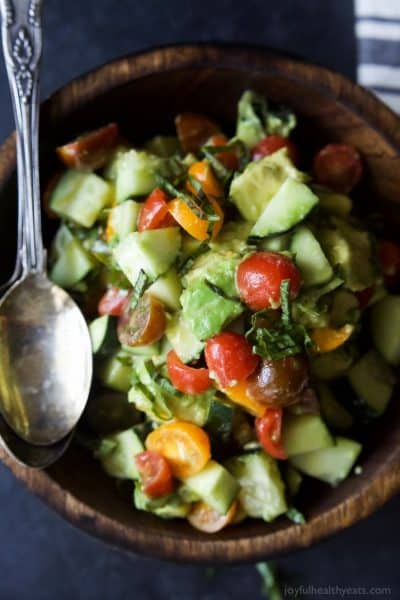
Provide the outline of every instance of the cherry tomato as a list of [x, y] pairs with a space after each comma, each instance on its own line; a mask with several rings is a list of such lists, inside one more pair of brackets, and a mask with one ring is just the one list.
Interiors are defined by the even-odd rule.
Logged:
[[300, 273], [292, 260], [285, 256], [275, 252], [259, 251], [251, 255], [240, 263], [237, 272], [237, 284], [241, 298], [252, 310], [256, 311], [268, 308], [279, 308], [281, 299], [280, 296], [282, 281], [289, 280], [289, 293], [291, 300], [297, 296], [300, 286]]
[[257, 401], [273, 407], [286, 406], [298, 401], [308, 385], [308, 368], [306, 360], [303, 356], [293, 356], [277, 360], [264, 359], [258, 369], [247, 379], [247, 390], [250, 397]]
[[347, 324], [338, 329], [327, 327], [316, 328], [312, 330], [310, 336], [316, 348], [316, 351], [320, 353], [324, 353], [332, 351], [344, 344], [354, 332], [354, 325]]
[[121, 316], [127, 303], [129, 300], [129, 296], [128, 291], [115, 287], [110, 287], [101, 298], [98, 305], [98, 312], [101, 316], [105, 315], [116, 316], [118, 317]]
[[203, 469], [211, 457], [211, 448], [209, 438], [205, 431], [196, 425], [183, 421], [174, 421], [174, 422], [163, 424], [148, 435], [146, 439], [146, 449], [157, 452], [166, 458], [172, 471], [173, 475], [179, 479], [184, 479], [196, 474]]
[[189, 522], [194, 528], [207, 533], [215, 533], [221, 530], [233, 521], [237, 508], [237, 503], [235, 500], [226, 514], [222, 515], [204, 502], [200, 501], [195, 504], [191, 510], [187, 518]]
[[333, 190], [338, 192], [349, 193], [362, 177], [363, 169], [361, 158], [359, 152], [352, 146], [345, 144], [328, 144], [319, 151], [314, 158], [313, 169], [316, 178], [318, 182], [327, 186]]
[[164, 308], [161, 302], [149, 294], [144, 294], [134, 309], [131, 308], [128, 301], [125, 307], [122, 314], [119, 318], [117, 329], [118, 337], [120, 344], [133, 347], [150, 344], [156, 342], [163, 336], [166, 326], [166, 317]]
[[208, 340], [205, 349], [205, 357], [208, 368], [214, 375], [220, 385], [224, 388], [232, 386], [245, 379], [256, 369], [259, 361], [258, 357], [252, 353], [252, 348], [243, 335], [232, 332], [223, 332]]
[[[219, 198], [223, 195], [223, 190], [210, 165], [206, 160], [196, 162], [189, 167], [188, 174], [200, 183], [203, 191], [208, 196]], [[188, 186], [190, 192], [196, 195], [196, 193], [189, 181]]]
[[390, 289], [400, 284], [400, 246], [388, 240], [380, 240], [378, 248], [378, 255], [385, 283]]
[[255, 161], [262, 159], [266, 156], [270, 155], [283, 148], [287, 148], [289, 156], [293, 163], [297, 165], [298, 159], [298, 154], [296, 146], [292, 140], [278, 135], [271, 135], [264, 138], [253, 147], [251, 151], [252, 159]]
[[182, 362], [173, 350], [167, 354], [167, 368], [169, 377], [174, 386], [180, 391], [184, 393], [193, 394], [201, 393], [207, 390], [211, 386], [212, 382], [209, 376], [208, 368], [194, 368], [187, 365]]
[[117, 123], [112, 123], [106, 126], [78, 137], [77, 139], [72, 142], [57, 148], [57, 153], [59, 157], [67, 167], [80, 170], [96, 170], [104, 166], [111, 157], [118, 143], [119, 137], [119, 129]]
[[268, 454], [277, 459], [284, 460], [288, 458], [285, 450], [282, 444], [282, 437], [281, 433], [282, 427], [282, 408], [267, 408], [263, 416], [255, 420], [255, 426], [257, 437], [261, 445]]
[[[224, 151], [220, 153], [216, 154], [216, 158], [228, 169], [233, 170], [237, 170], [239, 163], [238, 157], [234, 150]], [[214, 146], [223, 146], [228, 143], [228, 139], [222, 134], [217, 134], [210, 137], [211, 138], [207, 141], [207, 145]]]
[[140, 210], [137, 227], [139, 232], [173, 226], [175, 224], [175, 220], [169, 212], [168, 205], [169, 197], [164, 191], [157, 187], [147, 198]]
[[213, 135], [220, 132], [220, 127], [214, 122], [203, 115], [194, 113], [187, 112], [177, 115], [175, 122], [178, 138], [184, 152], [190, 152], [197, 153], [200, 147], [204, 145], [209, 138]]
[[356, 292], [355, 293], [356, 296], [359, 303], [360, 310], [364, 310], [368, 307], [369, 303], [375, 292], [376, 287], [374, 285], [363, 290]]
[[135, 456], [135, 462], [141, 478], [144, 493], [150, 497], [154, 498], [167, 495], [172, 492], [174, 487], [171, 469], [166, 459], [155, 451], [143, 451]]

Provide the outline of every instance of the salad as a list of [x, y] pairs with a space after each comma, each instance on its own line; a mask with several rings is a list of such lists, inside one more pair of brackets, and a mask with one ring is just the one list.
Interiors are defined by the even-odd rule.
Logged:
[[50, 249], [51, 279], [71, 292], [87, 317], [92, 340], [95, 374], [90, 399], [77, 434], [111, 478], [128, 483], [135, 508], [165, 518], [183, 518], [200, 531], [211, 533], [250, 517], [272, 521], [283, 514], [301, 523], [304, 516], [293, 506], [307, 476], [335, 486], [355, 470], [361, 450], [360, 433], [387, 409], [396, 381], [395, 369], [400, 363], [400, 295], [396, 295], [400, 282], [400, 246], [375, 236], [355, 216], [358, 206], [348, 195], [361, 179], [364, 165], [356, 148], [335, 142], [320, 149], [309, 165], [302, 160], [302, 150], [291, 138], [297, 118], [289, 109], [272, 106], [254, 91], [245, 91], [239, 101], [235, 137], [228, 138], [217, 123], [202, 115], [184, 112], [175, 118], [176, 136], [155, 136], [140, 148], [125, 141], [114, 122], [56, 149], [65, 169], [53, 179], [45, 194], [46, 211], [62, 220]]

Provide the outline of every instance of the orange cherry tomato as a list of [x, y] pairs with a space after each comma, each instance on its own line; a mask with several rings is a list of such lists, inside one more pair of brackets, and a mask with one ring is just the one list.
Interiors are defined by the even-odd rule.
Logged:
[[183, 421], [177, 421], [169, 423], [163, 424], [148, 435], [146, 441], [146, 447], [147, 449], [158, 453], [165, 457], [171, 468], [173, 475], [179, 479], [184, 479], [196, 474], [203, 469], [211, 457], [211, 450], [209, 438], [205, 431], [196, 425]]
[[254, 416], [260, 417], [264, 414], [265, 410], [265, 404], [254, 399], [248, 394], [247, 383], [246, 379], [236, 384], [236, 385], [221, 389], [232, 403], [236, 404], [245, 410], [245, 411]]
[[380, 240], [378, 247], [378, 255], [385, 283], [390, 288], [397, 287], [400, 283], [400, 246], [388, 240]]
[[179, 141], [184, 152], [190, 152], [197, 153], [198, 151], [213, 134], [219, 133], [220, 127], [214, 122], [203, 115], [195, 113], [186, 112], [178, 115], [175, 119], [177, 134]]
[[132, 347], [140, 346], [150, 344], [159, 340], [164, 334], [166, 327], [166, 317], [164, 307], [162, 303], [154, 297], [149, 294], [145, 293], [139, 301], [136, 307], [132, 309], [127, 301], [119, 320], [117, 328], [118, 338], [121, 344]]
[[[175, 199], [168, 203], [168, 210], [177, 223], [191, 236], [200, 241], [204, 241], [209, 237], [207, 232], [208, 228], [208, 221], [199, 217], [184, 201], [176, 197]], [[198, 209], [200, 211], [199, 206]]]
[[[191, 165], [188, 171], [188, 174], [200, 183], [204, 192], [207, 196], [211, 196], [215, 198], [223, 197], [223, 189], [215, 176], [211, 166], [207, 161], [203, 160], [195, 163]], [[196, 191], [188, 181], [188, 189], [192, 194], [196, 195]]]
[[129, 296], [128, 291], [115, 287], [109, 287], [101, 298], [98, 305], [98, 312], [100, 316], [107, 315], [119, 317], [123, 312], [125, 307], [129, 300]]
[[169, 213], [168, 206], [169, 197], [162, 189], [156, 188], [147, 198], [142, 206], [139, 214], [137, 228], [139, 232], [173, 226], [175, 222], [171, 214]]
[[253, 353], [250, 345], [247, 341], [245, 337], [234, 332], [222, 332], [207, 341], [205, 349], [205, 359], [210, 372], [214, 375], [220, 385], [224, 388], [231, 386], [245, 379], [254, 372], [259, 363], [259, 358]]
[[119, 137], [119, 129], [116, 123], [111, 124], [80, 136], [72, 142], [57, 148], [57, 153], [59, 157], [66, 166], [73, 169], [84, 170], [96, 170], [104, 166], [111, 157], [118, 143]]
[[217, 511], [202, 501], [195, 504], [191, 510], [187, 518], [190, 524], [196, 529], [206, 533], [215, 533], [221, 530], [228, 525], [233, 522], [237, 509], [237, 501], [233, 502], [227, 513], [224, 515], [219, 514]]
[[354, 329], [352, 325], [348, 324], [338, 329], [326, 327], [312, 329], [310, 336], [316, 347], [316, 350], [321, 353], [325, 353], [334, 350], [345, 343], [353, 333]]
[[167, 355], [167, 368], [169, 377], [173, 385], [181, 392], [191, 394], [195, 394], [205, 392], [212, 384], [208, 369], [204, 368], [194, 368], [185, 364], [180, 360], [175, 351], [171, 350]]
[[[228, 151], [224, 151], [216, 154], [216, 158], [229, 170], [237, 170], [239, 165], [239, 160], [237, 154], [233, 149]], [[211, 136], [206, 145], [215, 146], [224, 146], [228, 143], [228, 139], [222, 134], [218, 134]]]
[[174, 487], [171, 469], [166, 459], [158, 453], [150, 451], [143, 451], [135, 456], [135, 462], [139, 472], [141, 479], [144, 493], [150, 497], [154, 498], [167, 495], [172, 493]]
[[274, 153], [282, 148], [287, 148], [289, 156], [293, 163], [297, 165], [298, 159], [298, 154], [296, 146], [292, 140], [278, 135], [271, 135], [264, 138], [253, 147], [251, 151], [252, 159], [256, 161]]
[[361, 158], [359, 152], [352, 146], [345, 144], [328, 144], [319, 151], [314, 158], [313, 167], [314, 174], [318, 182], [338, 192], [345, 193], [349, 193], [362, 177], [363, 169]]
[[255, 427], [258, 440], [265, 451], [274, 458], [281, 460], [286, 460], [288, 457], [282, 443], [282, 408], [267, 408], [263, 416], [255, 420]]

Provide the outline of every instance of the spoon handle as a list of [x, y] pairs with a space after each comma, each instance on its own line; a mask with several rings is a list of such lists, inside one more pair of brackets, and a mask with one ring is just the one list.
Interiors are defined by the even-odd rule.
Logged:
[[16, 125], [18, 173], [18, 221], [17, 266], [24, 276], [28, 272], [42, 272], [44, 268], [45, 253], [43, 248], [41, 224], [38, 147], [39, 111], [39, 71], [42, 48], [41, 9], [42, 0], [0, 0], [0, 11], [2, 18], [2, 42]]

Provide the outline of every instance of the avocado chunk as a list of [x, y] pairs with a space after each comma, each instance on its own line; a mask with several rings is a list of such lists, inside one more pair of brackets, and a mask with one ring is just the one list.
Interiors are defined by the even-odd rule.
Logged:
[[311, 210], [318, 202], [318, 198], [311, 190], [308, 186], [291, 177], [288, 177], [267, 204], [253, 227], [251, 231], [251, 235], [257, 237], [264, 237], [280, 233], [287, 231], [303, 220]]
[[337, 437], [333, 446], [325, 448], [292, 457], [291, 462], [295, 467], [305, 474], [320, 480], [334, 486], [346, 478], [356, 461], [361, 451], [362, 447], [358, 442], [344, 437]]
[[382, 414], [385, 410], [392, 395], [396, 379], [393, 370], [375, 350], [370, 350], [359, 359], [349, 370], [347, 376], [352, 387], [360, 399], [364, 402], [378, 415]]
[[168, 322], [165, 334], [172, 347], [182, 362], [187, 363], [193, 360], [198, 359], [204, 347], [204, 343], [202, 342], [196, 337], [188, 323], [183, 319], [182, 315], [174, 315]]
[[272, 521], [280, 515], [285, 513], [288, 508], [286, 502], [284, 484], [281, 478], [280, 473], [275, 460], [261, 450], [235, 457], [227, 462], [227, 467], [239, 484], [240, 488], [238, 499], [246, 514], [251, 517], [264, 519], [266, 521]]
[[367, 232], [352, 226], [349, 222], [337, 217], [332, 217], [330, 227], [321, 227], [318, 231], [318, 238], [324, 251], [333, 267], [338, 267], [341, 275], [345, 281], [345, 286], [353, 292], [362, 290], [375, 284], [378, 276], [376, 259], [374, 255], [371, 235]]
[[353, 416], [337, 401], [333, 392], [326, 384], [319, 382], [317, 385], [317, 391], [322, 415], [328, 426], [336, 429], [345, 430], [350, 428], [353, 423]]
[[301, 415], [286, 415], [283, 422], [282, 435], [284, 447], [289, 457], [295, 455], [313, 451], [321, 448], [325, 448], [333, 445], [334, 441], [328, 429], [319, 415], [309, 414]]
[[330, 325], [335, 328], [339, 328], [347, 324], [354, 324], [358, 322], [361, 315], [359, 302], [355, 294], [343, 288], [336, 291], [332, 294], [332, 300], [329, 317]]
[[204, 468], [197, 474], [185, 479], [185, 487], [193, 492], [202, 500], [222, 515], [226, 514], [236, 497], [239, 490], [239, 485], [235, 479], [228, 470], [214, 460], [210, 460]]
[[299, 182], [307, 180], [307, 176], [295, 168], [289, 157], [286, 149], [282, 149], [258, 161], [249, 163], [244, 172], [233, 179], [230, 189], [230, 197], [244, 219], [253, 223], [257, 221], [270, 201], [276, 194], [286, 179], [290, 178]]
[[294, 233], [291, 244], [291, 251], [295, 256], [295, 261], [300, 270], [304, 284], [307, 286], [319, 285], [329, 280], [333, 277], [333, 271], [318, 241], [310, 229], [303, 225], [298, 228]]
[[183, 278], [183, 286], [190, 287], [196, 282], [206, 280], [219, 288], [229, 297], [238, 297], [238, 292], [236, 288], [236, 269], [242, 258], [239, 254], [230, 250], [226, 250], [214, 251], [212, 250], [196, 258], [193, 266]]
[[164, 274], [172, 265], [175, 261], [179, 251], [181, 242], [181, 238], [178, 228], [173, 227], [130, 233], [120, 241], [114, 250], [114, 256], [119, 266], [133, 286], [135, 284], [142, 269], [150, 279], [154, 280], [160, 275]]
[[243, 309], [242, 305], [237, 301], [225, 298], [214, 291], [203, 281], [198, 281], [186, 289], [181, 296], [182, 312], [183, 318], [191, 329], [196, 337], [202, 341], [206, 340], [220, 332], [224, 326], [242, 313]]
[[181, 518], [185, 518], [190, 510], [190, 504], [185, 502], [179, 494], [175, 493], [170, 495], [157, 498], [152, 498], [145, 494], [140, 483], [136, 481], [135, 485], [134, 496], [134, 502], [136, 509], [152, 513], [159, 517], [166, 519]]
[[400, 296], [388, 295], [372, 307], [371, 314], [371, 328], [372, 338], [376, 347], [388, 363], [394, 366], [400, 365]]
[[352, 210], [352, 202], [349, 196], [336, 192], [330, 190], [319, 185], [312, 185], [313, 192], [318, 196], [320, 207], [326, 212], [336, 216], [346, 218]]
[[119, 355], [116, 354], [101, 362], [97, 369], [97, 376], [104, 386], [117, 391], [124, 392], [128, 392], [131, 386], [132, 372], [133, 374], [132, 367], [119, 360]]
[[316, 378], [324, 381], [328, 381], [340, 377], [345, 374], [354, 362], [356, 353], [353, 345], [344, 345], [333, 351], [318, 355], [312, 357], [310, 361], [310, 368], [311, 372]]
[[283, 471], [285, 483], [286, 484], [289, 496], [293, 498], [297, 495], [300, 489], [303, 479], [303, 475], [288, 462], [284, 467]]
[[143, 151], [139, 152], [135, 150], [129, 150], [120, 155], [116, 163], [116, 172], [115, 179], [117, 204], [131, 197], [145, 195], [149, 194], [157, 185], [156, 178], [156, 172], [160, 165], [160, 158]]
[[121, 479], [138, 479], [139, 475], [135, 462], [134, 456], [144, 450], [143, 444], [134, 430], [131, 428], [124, 431], [107, 436], [102, 439], [100, 446], [95, 455], [100, 461], [107, 474], [113, 477]]

